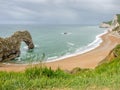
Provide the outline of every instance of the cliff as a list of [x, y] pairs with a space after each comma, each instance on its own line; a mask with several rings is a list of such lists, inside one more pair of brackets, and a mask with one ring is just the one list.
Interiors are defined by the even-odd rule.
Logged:
[[[117, 33], [115, 34], [114, 35], [118, 36], [116, 35], [120, 36], [120, 14], [116, 14], [113, 19], [109, 28], [112, 33]], [[100, 61], [100, 64], [105, 62], [108, 61], [106, 62], [113, 60], [115, 58], [119, 58], [120, 56], [120, 44], [116, 46], [108, 55], [101, 63]]]
[[111, 25], [111, 27], [109, 27], [113, 30], [111, 31], [120, 31], [120, 14], [116, 14], [113, 19]]
[[116, 31], [120, 29], [120, 14], [116, 14], [113, 18], [113, 20], [106, 22], [101, 23], [100, 26], [102, 28], [110, 28], [112, 30], [116, 30]]
[[103, 61], [98, 64], [100, 64], [114, 60], [115, 58], [119, 58], [120, 60], [120, 44], [116, 46], [108, 55]]
[[102, 28], [110, 28], [110, 24], [106, 22], [102, 22], [104, 23], [101, 23], [99, 27]]

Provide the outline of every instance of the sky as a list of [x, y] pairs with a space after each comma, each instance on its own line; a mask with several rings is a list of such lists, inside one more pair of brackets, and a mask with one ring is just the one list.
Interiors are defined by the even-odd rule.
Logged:
[[112, 19], [114, 15], [120, 13], [120, 0], [0, 0], [0, 24], [92, 24], [98, 24], [102, 22], [103, 21], [108, 21]]

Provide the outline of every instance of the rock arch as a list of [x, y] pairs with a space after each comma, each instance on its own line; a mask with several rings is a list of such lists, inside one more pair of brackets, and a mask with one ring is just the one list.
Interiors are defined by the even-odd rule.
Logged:
[[0, 38], [0, 62], [7, 61], [11, 60], [19, 56], [20, 56], [20, 48], [22, 40], [24, 42], [25, 42], [28, 47], [28, 49], [33, 49], [34, 47], [34, 46], [31, 35], [30, 34], [28, 31], [19, 31], [15, 32], [12, 36], [5, 38]]

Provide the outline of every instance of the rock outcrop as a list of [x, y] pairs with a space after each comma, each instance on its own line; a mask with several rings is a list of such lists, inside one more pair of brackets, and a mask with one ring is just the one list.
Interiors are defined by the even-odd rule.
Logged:
[[102, 28], [110, 28], [110, 24], [104, 22], [102, 23], [101, 23], [99, 27]]
[[118, 29], [120, 26], [120, 14], [116, 14], [113, 18], [113, 20], [106, 22], [101, 23], [99, 27], [102, 28], [110, 28], [112, 32], [112, 30], [117, 30], [118, 30]]
[[[117, 33], [118, 36], [120, 36], [120, 14], [116, 14], [113, 19], [112, 21], [109, 29], [110, 29], [110, 31]], [[107, 62], [112, 60], [117, 57], [120, 57], [120, 45], [118, 45], [112, 50], [111, 51], [105, 59], [101, 62], [99, 63], [103, 63], [107, 61]], [[116, 35], [116, 34], [115, 33], [115, 35]]]
[[29, 49], [33, 49], [34, 47], [34, 46], [31, 35], [30, 34], [28, 31], [19, 31], [15, 32], [11, 37], [4, 38], [0, 38], [0, 62], [7, 61], [14, 59], [15, 59], [15, 58], [20, 56], [20, 50], [21, 42], [23, 41], [27, 44], [28, 48]]
[[120, 18], [120, 14], [116, 14], [113, 19], [111, 24], [110, 28], [115, 31], [120, 31], [119, 28], [120, 28], [120, 24], [119, 20]]
[[105, 59], [105, 60], [110, 61], [114, 59], [115, 58], [119, 58], [120, 56], [120, 44], [118, 44], [108, 55]]

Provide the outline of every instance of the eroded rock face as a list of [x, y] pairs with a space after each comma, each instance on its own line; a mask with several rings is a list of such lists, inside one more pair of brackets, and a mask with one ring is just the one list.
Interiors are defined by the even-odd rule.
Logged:
[[112, 31], [120, 31], [119, 28], [120, 30], [120, 25], [118, 21], [119, 15], [115, 15], [112, 21], [112, 23], [110, 27]]
[[34, 46], [31, 35], [30, 34], [28, 31], [18, 31], [14, 33], [11, 37], [5, 38], [0, 38], [0, 62], [4, 61], [8, 61], [20, 56], [20, 50], [21, 42], [23, 41], [27, 44], [28, 48], [29, 49], [33, 49], [34, 47]]
[[109, 62], [115, 59], [116, 58], [120, 58], [120, 44], [118, 44], [114, 49], [109, 52], [109, 53], [105, 58], [105, 59], [100, 62], [99, 65], [104, 63]]
[[114, 48], [108, 55], [105, 59], [105, 60], [109, 61], [113, 60], [116, 56], [114, 52]]
[[104, 23], [101, 23], [99, 27], [102, 28], [110, 28], [110, 25], [106, 23], [102, 22]]
[[120, 14], [116, 14], [111, 21], [101, 23], [99, 27], [102, 28], [109, 28], [110, 31], [120, 31], [120, 24], [119, 20], [120, 18]]

